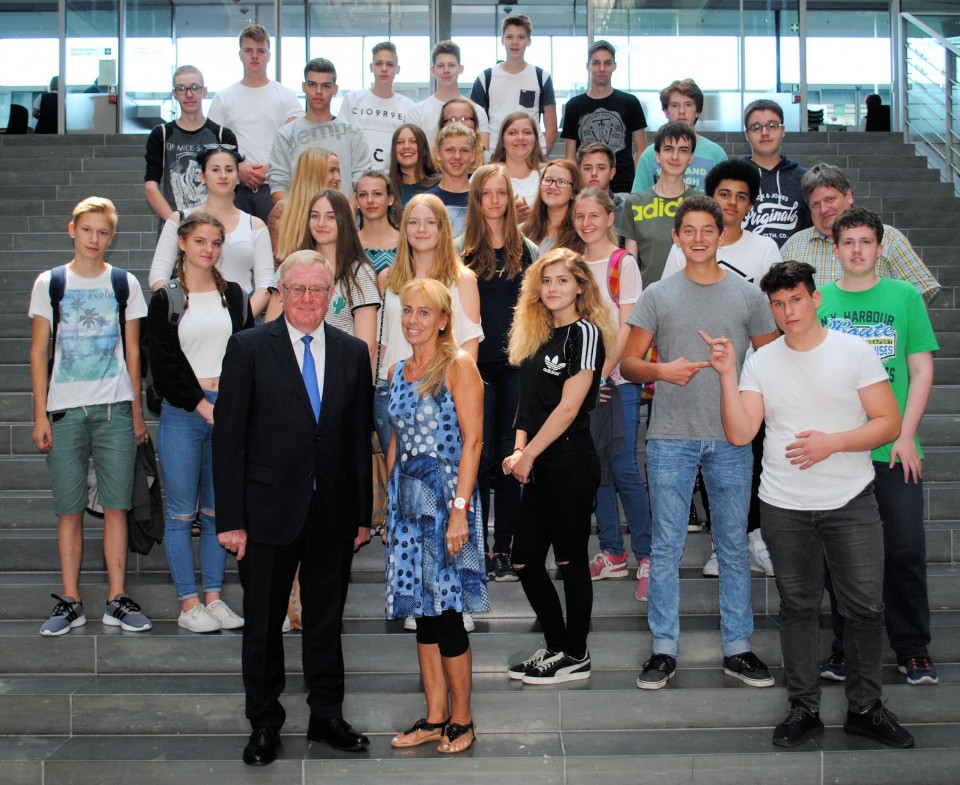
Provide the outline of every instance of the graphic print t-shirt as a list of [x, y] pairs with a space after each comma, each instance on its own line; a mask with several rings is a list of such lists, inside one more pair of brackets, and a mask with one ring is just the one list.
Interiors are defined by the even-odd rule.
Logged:
[[[111, 282], [111, 269], [108, 264], [105, 272], [96, 278], [82, 278], [67, 270], [65, 292], [60, 305], [60, 319], [47, 404], [48, 412], [84, 406], [133, 400], [133, 389], [127, 372], [119, 330], [117, 303]], [[52, 324], [53, 315], [49, 292], [50, 270], [39, 275], [34, 285], [28, 314], [33, 318], [44, 317]], [[126, 311], [126, 321], [146, 317], [147, 307], [139, 282], [128, 272], [129, 296]]]

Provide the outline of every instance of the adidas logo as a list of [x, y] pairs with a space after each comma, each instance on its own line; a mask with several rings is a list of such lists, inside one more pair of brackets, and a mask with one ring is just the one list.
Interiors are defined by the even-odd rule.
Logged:
[[546, 356], [544, 360], [544, 372], [554, 376], [559, 376], [562, 369], [566, 366], [566, 362], [561, 362], [559, 355], [555, 355], [553, 358]]

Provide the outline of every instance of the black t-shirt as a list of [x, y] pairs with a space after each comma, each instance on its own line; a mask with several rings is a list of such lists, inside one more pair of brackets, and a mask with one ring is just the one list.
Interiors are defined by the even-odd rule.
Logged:
[[586, 93], [571, 98], [565, 106], [561, 138], [575, 140], [578, 146], [593, 142], [604, 142], [614, 151], [616, 163], [616, 173], [610, 184], [611, 191], [627, 193], [631, 191], [635, 173], [632, 139], [633, 133], [647, 126], [643, 109], [636, 96], [615, 89], [611, 95], [601, 99], [590, 98]]
[[[489, 280], [483, 275], [478, 275], [481, 323], [484, 330], [484, 340], [480, 343], [477, 360], [478, 364], [507, 363], [508, 336], [513, 317], [513, 311], [518, 299], [525, 271], [532, 261], [529, 245], [525, 241], [522, 245], [521, 271], [514, 279], [509, 279], [504, 271], [505, 264], [503, 247], [495, 250], [497, 274]], [[464, 262], [469, 264], [469, 257], [464, 257]]]
[[600, 376], [605, 357], [605, 350], [600, 332], [591, 322], [581, 319], [571, 324], [554, 330], [548, 339], [535, 354], [523, 362], [520, 368], [520, 397], [514, 428], [527, 431], [528, 439], [532, 439], [561, 400], [563, 385], [570, 378], [585, 369], [593, 370], [593, 386], [585, 397], [573, 422], [565, 433], [578, 431], [589, 428], [589, 413], [596, 405]]

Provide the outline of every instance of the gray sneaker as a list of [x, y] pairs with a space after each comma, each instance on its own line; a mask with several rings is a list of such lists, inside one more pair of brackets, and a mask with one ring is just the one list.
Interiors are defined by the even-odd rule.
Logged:
[[55, 594], [50, 595], [58, 601], [49, 618], [40, 628], [40, 635], [45, 636], [58, 636], [68, 633], [73, 628], [85, 625], [86, 621], [83, 604], [71, 597], [61, 597]]
[[126, 595], [120, 594], [106, 604], [102, 620], [103, 624], [110, 626], [118, 626], [125, 631], [136, 632], [146, 631], [152, 628], [152, 621], [142, 613], [141, 607]]

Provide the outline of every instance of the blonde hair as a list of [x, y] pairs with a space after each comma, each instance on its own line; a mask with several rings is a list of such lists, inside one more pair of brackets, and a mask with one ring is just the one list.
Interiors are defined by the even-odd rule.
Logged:
[[108, 198], [95, 196], [91, 196], [83, 200], [76, 205], [73, 210], [71, 224], [76, 226], [80, 218], [87, 214], [102, 214], [106, 219], [115, 233], [118, 220], [117, 212], [114, 203]]
[[483, 150], [478, 133], [459, 122], [453, 122], [441, 128], [437, 134], [436, 145], [433, 151], [434, 160], [438, 170], [442, 173], [442, 169], [440, 161], [440, 150], [442, 145], [449, 137], [465, 137], [474, 152], [474, 160], [468, 167], [467, 174], [471, 173], [483, 162]]
[[[435, 138], [439, 140], [440, 134], [445, 127], [443, 117], [447, 107], [453, 104], [462, 104], [468, 107], [473, 116], [474, 124], [474, 129], [472, 129], [475, 135], [474, 141], [475, 159], [473, 164], [470, 168], [471, 172], [483, 165], [485, 152], [480, 134], [480, 123], [476, 107], [468, 98], [461, 97], [447, 100], [442, 106]], [[437, 140], [437, 147], [439, 143]]]
[[337, 155], [324, 148], [307, 148], [299, 157], [293, 171], [277, 230], [277, 259], [284, 259], [302, 246], [303, 228], [306, 222], [311, 204], [318, 192], [325, 189], [329, 173], [330, 157]]
[[416, 279], [405, 284], [399, 294], [401, 305], [405, 307], [411, 297], [419, 295], [425, 300], [428, 307], [447, 319], [445, 326], [438, 331], [436, 351], [430, 363], [426, 368], [422, 378], [416, 388], [416, 392], [421, 396], [436, 395], [443, 389], [446, 375], [456, 359], [459, 349], [453, 330], [453, 320], [452, 299], [449, 290], [438, 281], [431, 279]]
[[407, 227], [412, 210], [419, 205], [428, 207], [437, 221], [439, 231], [438, 244], [433, 255], [433, 261], [428, 277], [437, 281], [448, 287], [456, 285], [462, 277], [474, 275], [463, 263], [454, 246], [450, 221], [445, 207], [437, 196], [430, 194], [418, 194], [411, 198], [404, 210], [401, 222], [399, 243], [395, 262], [389, 267], [384, 287], [398, 294], [405, 284], [415, 279], [413, 255], [407, 234]]
[[508, 358], [511, 365], [518, 366], [534, 355], [548, 339], [554, 329], [553, 316], [541, 300], [542, 276], [544, 269], [559, 262], [576, 279], [581, 291], [577, 296], [575, 306], [578, 317], [591, 323], [600, 331], [607, 355], [615, 351], [616, 341], [616, 330], [594, 278], [581, 255], [566, 248], [555, 248], [537, 260], [526, 270], [509, 335]]
[[[615, 214], [616, 209], [612, 199], [608, 191], [597, 188], [589, 187], [580, 191], [574, 199], [572, 203], [572, 214], [575, 215], [577, 205], [582, 202], [587, 200], [596, 202], [609, 215]], [[617, 244], [617, 236], [613, 226], [607, 228], [606, 236], [607, 240], [615, 245]]]
[[558, 167], [566, 171], [568, 177], [571, 181], [571, 192], [566, 214], [557, 232], [555, 246], [567, 248], [579, 252], [583, 251], [584, 245], [575, 230], [572, 219], [574, 200], [581, 188], [582, 181], [579, 169], [575, 163], [567, 159], [551, 160], [542, 170], [540, 185], [529, 215], [522, 227], [523, 234], [538, 245], [546, 237], [549, 226], [548, 208], [542, 198], [543, 179], [550, 167]]
[[505, 133], [514, 123], [525, 119], [532, 126], [534, 137], [534, 145], [526, 160], [527, 166], [532, 170], [542, 168], [548, 161], [540, 146], [539, 139], [539, 128], [536, 121], [526, 112], [518, 111], [507, 115], [500, 128], [497, 142], [491, 157], [491, 162], [502, 163], [506, 161], [506, 152], [504, 144]]
[[497, 275], [496, 264], [496, 251], [490, 244], [486, 222], [482, 214], [482, 190], [492, 178], [502, 177], [506, 185], [506, 204], [503, 218], [504, 268], [508, 279], [512, 280], [522, 273], [521, 263], [524, 245], [518, 224], [511, 180], [504, 164], [489, 164], [478, 169], [471, 178], [463, 244], [463, 257], [470, 260], [466, 264], [479, 277], [491, 280]]

